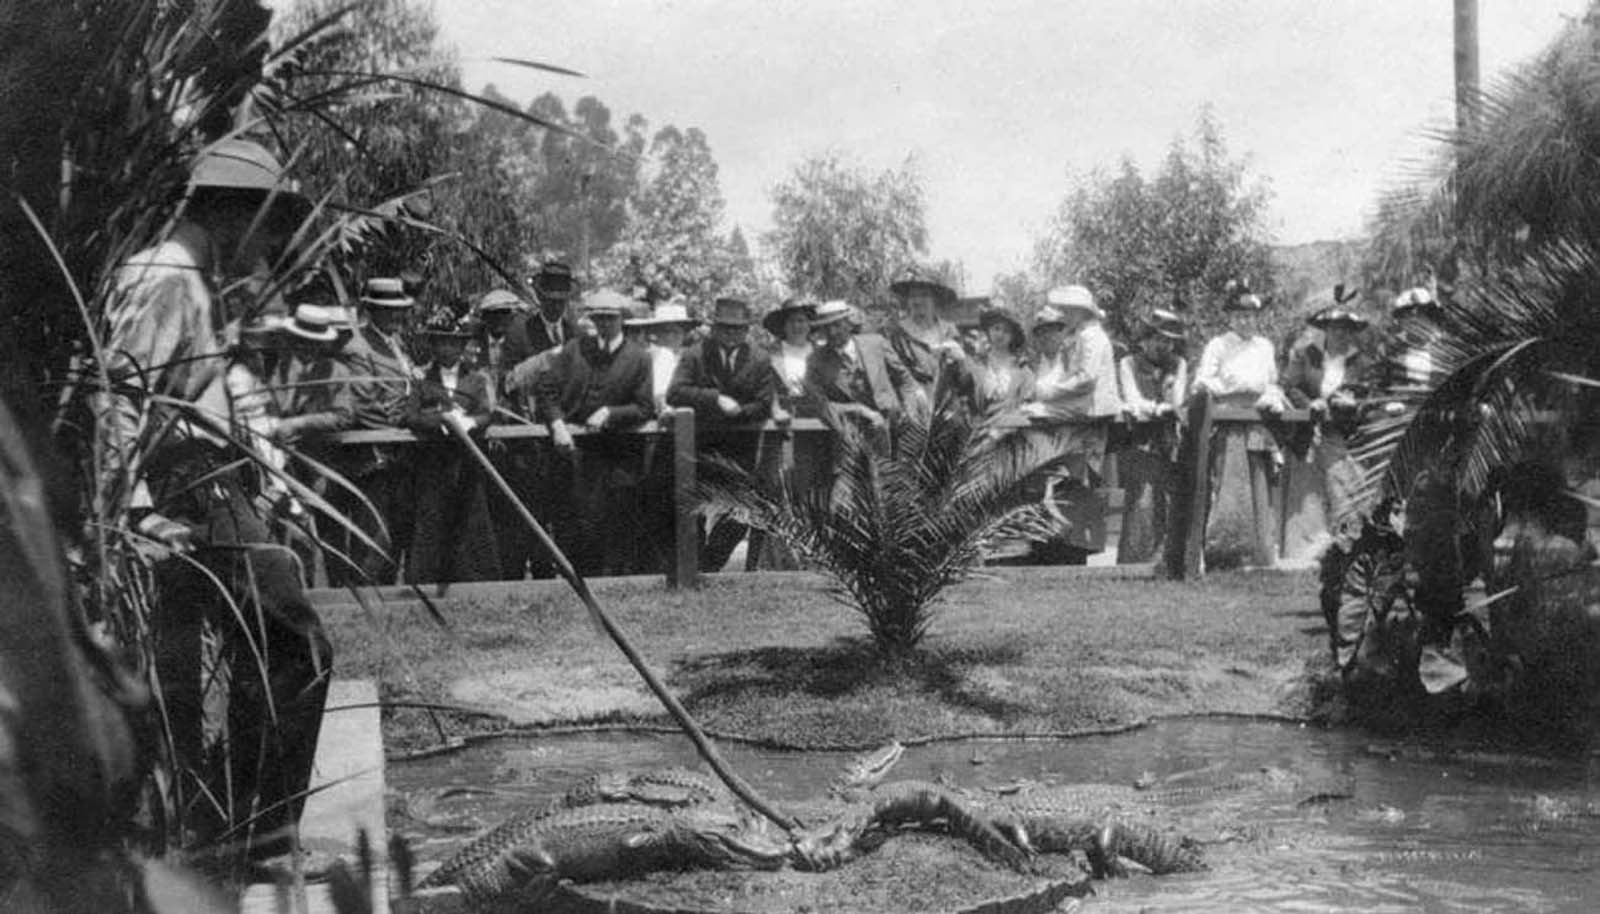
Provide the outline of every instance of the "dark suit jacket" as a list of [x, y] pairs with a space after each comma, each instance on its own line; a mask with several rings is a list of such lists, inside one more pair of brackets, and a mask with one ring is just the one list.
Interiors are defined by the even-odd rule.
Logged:
[[830, 347], [820, 347], [813, 351], [807, 370], [807, 387], [810, 395], [832, 403], [860, 403], [885, 414], [901, 411], [904, 398], [911, 396], [917, 385], [904, 365], [889, 347], [883, 337], [875, 334], [858, 334], [854, 339], [867, 389], [865, 397], [859, 397], [850, 388], [843, 377], [844, 363], [838, 351]]
[[558, 345], [565, 345], [579, 337], [575, 321], [568, 316], [563, 316], [560, 322], [562, 338], [559, 342], [551, 338], [537, 309], [517, 314], [508, 325], [501, 352], [501, 366], [503, 370], [508, 370], [530, 357]]
[[[747, 422], [763, 420], [769, 415], [776, 381], [769, 355], [745, 342], [734, 348], [733, 367], [731, 373], [723, 360], [721, 347], [708, 339], [683, 351], [668, 390], [668, 403], [675, 407], [689, 407], [695, 411], [697, 423]], [[726, 395], [738, 402], [740, 408], [736, 416], [726, 417], [717, 406], [718, 395]]]
[[627, 340], [615, 353], [603, 350], [598, 337], [583, 336], [566, 344], [555, 357], [551, 369], [546, 375], [538, 404], [541, 421], [583, 422], [600, 407], [608, 407], [609, 413], [605, 428], [624, 428], [642, 423], [653, 416], [651, 361], [644, 347]]
[[401, 425], [408, 395], [415, 382], [400, 354], [372, 326], [362, 326], [343, 351], [352, 375], [351, 392], [357, 425], [369, 428]]
[[419, 435], [436, 435], [440, 433], [445, 413], [459, 407], [481, 426], [488, 423], [492, 402], [489, 377], [486, 372], [462, 367], [457, 387], [453, 393], [445, 388], [440, 379], [440, 372], [438, 366], [430, 365], [424, 372], [422, 378], [414, 385], [406, 403], [404, 420], [406, 426]]

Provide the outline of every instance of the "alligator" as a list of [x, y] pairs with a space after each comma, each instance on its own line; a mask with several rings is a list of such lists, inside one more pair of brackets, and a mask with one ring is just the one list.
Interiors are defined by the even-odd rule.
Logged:
[[456, 884], [470, 900], [482, 901], [509, 895], [521, 897], [565, 879], [582, 882], [637, 875], [654, 870], [695, 867], [830, 870], [858, 858], [903, 829], [943, 829], [968, 842], [989, 860], [1025, 872], [1036, 853], [1084, 852], [1097, 876], [1123, 874], [1119, 859], [1127, 859], [1157, 874], [1204, 868], [1194, 844], [1149, 826], [1127, 824], [1114, 815], [1121, 792], [1109, 784], [1033, 790], [997, 803], [984, 802], [939, 785], [910, 779], [881, 783], [904, 751], [893, 743], [854, 762], [832, 786], [832, 794], [845, 804], [842, 812], [821, 825], [776, 836], [738, 804], [718, 781], [688, 769], [603, 774], [590, 778], [553, 803], [529, 809], [476, 838], [420, 883], [419, 888]]

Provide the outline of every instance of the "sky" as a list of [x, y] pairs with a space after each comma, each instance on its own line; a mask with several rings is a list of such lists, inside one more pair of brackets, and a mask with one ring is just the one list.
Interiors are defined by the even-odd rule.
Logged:
[[[833, 151], [870, 168], [894, 167], [914, 155], [926, 183], [931, 258], [962, 261], [970, 294], [986, 294], [994, 274], [1026, 267], [1031, 250], [1076, 179], [1129, 158], [1152, 172], [1175, 137], [1191, 133], [1200, 106], [1211, 104], [1231, 152], [1268, 183], [1274, 195], [1266, 223], [1273, 241], [1287, 244], [1358, 237], [1380, 190], [1401, 181], [1429, 150], [1428, 132], [1453, 118], [1453, 0], [847, 0], [437, 0], [435, 9], [446, 40], [458, 48], [469, 89], [489, 83], [523, 103], [548, 90], [569, 101], [593, 93], [620, 118], [637, 112], [657, 126], [699, 127], [706, 133], [719, 166], [729, 228], [738, 224], [753, 244], [771, 224], [770, 190], [805, 156]], [[1481, 66], [1485, 81], [1546, 45], [1568, 17], [1580, 17], [1588, 0], [1479, 0]], [[494, 63], [493, 55], [545, 60], [585, 72], [581, 81]]]

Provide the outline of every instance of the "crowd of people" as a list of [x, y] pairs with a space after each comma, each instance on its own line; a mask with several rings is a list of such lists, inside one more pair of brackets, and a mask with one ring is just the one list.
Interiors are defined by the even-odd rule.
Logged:
[[[246, 139], [217, 142], [195, 162], [185, 207], [168, 238], [128, 259], [113, 278], [105, 325], [107, 388], [96, 401], [105, 454], [101, 492], [125, 498], [134, 536], [194, 559], [163, 564], [156, 660], [180, 759], [208, 779], [207, 796], [263, 804], [253, 854], [274, 853], [299, 813], [331, 667], [329, 644], [304, 592], [303, 559], [324, 555], [338, 584], [549, 576], [552, 558], [455, 437], [476, 435], [493, 466], [585, 575], [661, 570], [673, 540], [670, 458], [654, 436], [625, 434], [670, 409], [693, 410], [699, 450], [806, 488], [827, 474], [825, 436], [751, 434], [826, 415], [888, 440], [904, 411], [954, 396], [974, 410], [1072, 427], [1044, 497], [1099, 490], [1114, 467], [1129, 506], [1117, 557], [1131, 563], [1158, 557], [1186, 408], [1196, 397], [1257, 410], [1262, 422], [1225, 424], [1211, 476], [1215, 515], [1223, 515], [1231, 462], [1271, 474], [1292, 458], [1319, 471], [1299, 476], [1339, 530], [1348, 505], [1347, 441], [1364, 409], [1375, 363], [1357, 339], [1367, 326], [1341, 289], [1283, 361], [1261, 328], [1262, 298], [1241, 287], [1223, 293], [1229, 329], [1205, 343], [1192, 369], [1187, 353], [1192, 331], [1183, 314], [1158, 309], [1135, 323], [1125, 346], [1109, 337], [1106, 313], [1085, 286], [1053, 288], [1028, 321], [1008, 307], [988, 307], [961, 319], [954, 290], [927, 274], [911, 273], [891, 285], [892, 315], [850, 301], [791, 299], [762, 314], [736, 295], [698, 303], [581, 286], [570, 265], [548, 261], [520, 288], [487, 289], [473, 300], [435, 301], [417, 277], [367, 277], [352, 309], [328, 286], [303, 288], [239, 315], [230, 308], [271, 274], [267, 266], [310, 208], [268, 150]], [[233, 750], [231, 771], [208, 755], [200, 667], [202, 631], [222, 619], [224, 649], [271, 656], [269, 677], [233, 683], [232, 737], [259, 742], [258, 752]], [[784, 549], [724, 519], [702, 533], [703, 567], [720, 569], [749, 534], [747, 567], [793, 567]], [[1395, 315], [1416, 318], [1397, 351], [1402, 384], [1426, 381], [1430, 297], [1419, 288], [1395, 300]], [[505, 440], [480, 434], [497, 422], [544, 427], [548, 440]], [[399, 428], [417, 439], [351, 443], [337, 432]], [[280, 531], [314, 529], [326, 549], [297, 551]], [[1280, 429], [1270, 420], [1292, 406], [1308, 409], [1316, 422]], [[1065, 542], [1066, 561], [1099, 547], [1077, 532]], [[259, 620], [239, 626], [240, 606]]]

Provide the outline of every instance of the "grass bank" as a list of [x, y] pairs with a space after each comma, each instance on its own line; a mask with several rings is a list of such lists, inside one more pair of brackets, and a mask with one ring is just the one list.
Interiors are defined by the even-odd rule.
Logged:
[[[1309, 675], [1326, 649], [1312, 573], [1220, 573], [1190, 584], [1067, 568], [1015, 568], [950, 590], [919, 661], [892, 670], [873, 656], [855, 612], [834, 600], [823, 576], [806, 573], [729, 574], [707, 577], [699, 590], [673, 593], [656, 578], [596, 581], [597, 596], [692, 713], [711, 731], [803, 747], [857, 745], [962, 733], [1038, 733], [1116, 726], [1156, 715], [1213, 712], [1305, 715], [1310, 705]], [[414, 748], [471, 730], [602, 721], [660, 723], [669, 721], [616, 649], [589, 621], [580, 604], [560, 582], [531, 582], [501, 596], [446, 599], [438, 604], [449, 625], [443, 629], [418, 604], [401, 602], [361, 609], [347, 604], [322, 609], [337, 651], [338, 675], [376, 677], [386, 701], [448, 704], [476, 708], [482, 715], [432, 714], [408, 708], [385, 712], [386, 738], [392, 748]]]

